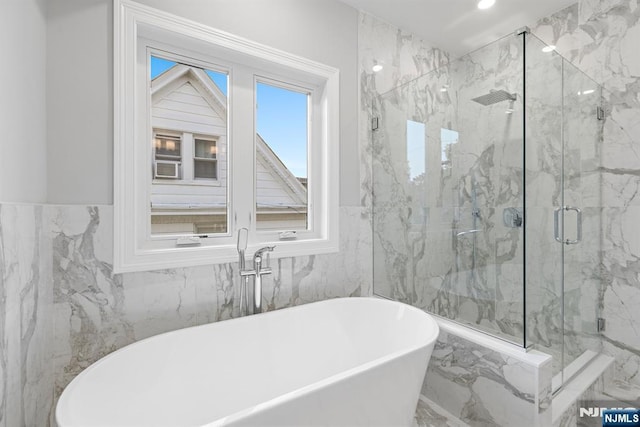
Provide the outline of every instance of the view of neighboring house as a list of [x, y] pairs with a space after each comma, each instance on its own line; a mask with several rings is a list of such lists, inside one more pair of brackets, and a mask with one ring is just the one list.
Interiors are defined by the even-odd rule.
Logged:
[[[203, 69], [178, 64], [151, 80], [151, 91], [153, 139], [153, 160], [150, 171], [153, 175], [151, 194], [152, 234], [178, 233], [227, 233], [227, 171], [228, 165], [227, 132], [227, 101], [225, 95]], [[306, 179], [296, 178], [261, 137], [256, 134], [256, 160], [257, 164], [256, 183], [257, 221], [258, 229], [298, 229], [306, 227], [307, 215], [307, 198]]]

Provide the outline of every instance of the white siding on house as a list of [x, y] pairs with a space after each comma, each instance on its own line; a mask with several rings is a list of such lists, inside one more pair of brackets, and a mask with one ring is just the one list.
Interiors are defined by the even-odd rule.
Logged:
[[257, 191], [257, 201], [258, 205], [294, 205], [299, 206], [301, 202], [289, 188], [282, 178], [268, 170], [263, 159], [262, 160], [259, 155], [257, 165], [257, 181], [256, 185]]
[[[219, 113], [212, 108], [207, 101], [194, 87], [194, 82], [184, 81], [183, 84], [158, 100], [154, 99], [152, 110], [152, 115], [153, 119], [164, 119], [167, 121], [173, 121], [175, 126], [179, 126], [183, 130], [187, 130], [192, 131], [191, 124], [203, 126], [203, 129], [210, 129], [210, 132], [219, 132], [226, 135], [226, 117], [220, 117]], [[188, 79], [185, 77], [180, 80]]]

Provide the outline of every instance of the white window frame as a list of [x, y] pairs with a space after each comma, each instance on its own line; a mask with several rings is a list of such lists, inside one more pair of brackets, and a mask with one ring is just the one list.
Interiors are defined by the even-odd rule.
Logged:
[[[276, 244], [275, 258], [337, 252], [339, 248], [338, 200], [339, 194], [339, 73], [337, 69], [214, 29], [205, 25], [128, 0], [114, 0], [114, 269], [116, 273], [192, 266], [237, 261], [236, 243], [238, 230], [243, 227], [250, 229], [248, 254], [266, 244]], [[152, 136], [148, 90], [148, 49], [141, 51], [146, 39], [153, 41], [153, 48], [168, 47], [170, 52], [188, 52], [187, 56], [208, 64], [222, 64], [220, 68], [229, 67], [230, 83], [228, 90], [229, 97], [227, 140], [229, 225], [227, 234], [197, 238], [199, 246], [178, 246], [179, 236], [150, 236], [150, 203], [151, 179], [148, 166], [152, 153], [149, 140]], [[248, 102], [255, 106], [255, 81], [277, 81], [309, 91], [311, 95], [311, 142], [309, 148], [309, 230], [297, 231], [298, 240], [278, 240], [279, 232], [256, 230], [255, 177], [255, 119], [253, 128], [241, 122], [235, 108]], [[252, 161], [253, 174], [246, 178], [233, 171], [246, 171], [247, 161]], [[248, 87], [253, 80], [253, 90], [233, 90], [237, 87]], [[254, 70], [253, 76], [244, 72], [245, 68]], [[250, 140], [254, 144], [238, 143], [234, 142]]]

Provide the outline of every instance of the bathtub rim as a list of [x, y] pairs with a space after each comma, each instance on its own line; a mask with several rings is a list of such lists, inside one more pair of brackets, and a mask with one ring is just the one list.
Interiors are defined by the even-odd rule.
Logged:
[[[236, 323], [254, 321], [256, 316], [278, 316], [284, 310], [298, 311], [308, 306], [334, 303], [346, 300], [368, 300], [376, 304], [399, 306], [404, 309], [424, 317], [429, 325], [429, 333], [425, 338], [421, 338], [420, 344], [414, 344], [376, 358], [346, 370], [290, 391], [260, 403], [235, 412], [202, 425], [199, 427], [214, 427], [221, 426], [239, 419], [252, 412], [265, 410], [291, 400], [300, 395], [305, 395], [329, 385], [364, 372], [374, 367], [383, 365], [399, 358], [405, 357], [417, 352], [426, 351], [430, 346], [432, 351], [440, 334], [440, 325], [432, 314], [420, 309], [398, 301], [371, 296], [363, 297], [340, 297], [311, 302], [243, 317], [227, 319]], [[65, 401], [69, 398], [63, 400], [65, 394], [73, 393], [83, 378], [90, 371], [97, 368], [121, 352], [128, 351], [150, 340], [163, 336], [167, 337], [184, 331], [224, 326], [225, 321], [218, 321], [174, 330], [154, 335], [126, 345], [102, 357], [84, 369], [65, 386], [56, 404], [55, 413], [55, 420], [59, 426], [73, 425], [65, 422], [64, 417], [60, 417], [61, 402]]]

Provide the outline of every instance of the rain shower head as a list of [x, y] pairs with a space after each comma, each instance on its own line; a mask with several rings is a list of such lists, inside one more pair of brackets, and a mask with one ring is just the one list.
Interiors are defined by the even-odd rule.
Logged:
[[514, 101], [516, 100], [516, 95], [508, 92], [504, 90], [491, 90], [490, 93], [472, 99], [472, 100], [481, 104], [485, 106], [491, 105], [499, 102], [507, 100]]

